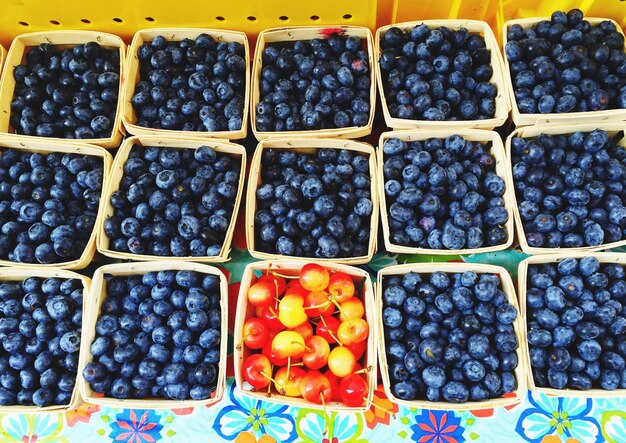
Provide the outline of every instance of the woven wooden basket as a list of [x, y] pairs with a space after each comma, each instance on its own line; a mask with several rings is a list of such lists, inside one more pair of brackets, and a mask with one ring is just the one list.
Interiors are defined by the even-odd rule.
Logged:
[[504, 64], [495, 36], [488, 23], [476, 20], [447, 19], [449, 20], [429, 20], [398, 23], [381, 27], [377, 30], [375, 40], [375, 53], [378, 58], [382, 51], [380, 43], [384, 35], [392, 26], [405, 30], [409, 30], [418, 25], [425, 24], [432, 29], [442, 26], [452, 29], [463, 27], [472, 33], [477, 33], [483, 36], [487, 47], [491, 53], [491, 66], [493, 70], [491, 81], [496, 84], [498, 92], [495, 99], [496, 111], [493, 118], [481, 120], [447, 121], [431, 121], [425, 120], [403, 119], [391, 116], [385, 96], [381, 69], [377, 67], [377, 82], [382, 104], [383, 112], [387, 126], [393, 129], [410, 129], [414, 128], [437, 129], [462, 129], [466, 128], [487, 129], [493, 129], [502, 125], [506, 122], [510, 109], [509, 93], [505, 82], [503, 70]]
[[[249, 99], [250, 93], [250, 55], [248, 40], [246, 34], [242, 32], [212, 29], [194, 28], [159, 28], [155, 29], [144, 29], [136, 32], [130, 46], [126, 67], [127, 79], [122, 95], [123, 107], [123, 120], [124, 126], [129, 134], [135, 135], [190, 136], [202, 138], [218, 138], [232, 140], [243, 139], [247, 136]], [[206, 132], [188, 132], [176, 130], [156, 129], [138, 126], [136, 114], [131, 102], [137, 84], [140, 80], [140, 65], [137, 53], [140, 46], [160, 35], [164, 36], [169, 41], [180, 41], [186, 38], [194, 39], [204, 32], [219, 42], [237, 42], [244, 45], [246, 66], [244, 104], [242, 118], [242, 126], [239, 130]]]
[[[376, 87], [375, 83], [377, 63], [373, 56], [374, 52], [373, 36], [370, 30], [364, 27], [342, 25], [329, 27], [315, 26], [306, 26], [275, 28], [262, 31], [258, 36], [254, 58], [250, 110], [251, 114], [250, 118], [253, 132], [258, 141], [268, 138], [285, 137], [291, 138], [300, 137], [325, 137], [348, 138], [359, 138], [370, 134], [372, 130], [376, 104]], [[333, 33], [345, 36], [354, 36], [365, 40], [366, 47], [369, 57], [370, 79], [371, 83], [369, 95], [370, 113], [367, 126], [353, 126], [341, 128], [314, 130], [288, 131], [276, 131], [264, 132], [257, 129], [256, 124], [256, 107], [260, 102], [260, 82], [263, 65], [262, 58], [263, 51], [267, 45], [271, 43], [328, 38]]]
[[[260, 400], [265, 400], [269, 397], [271, 402], [300, 407], [322, 409], [322, 405], [312, 403], [302, 398], [290, 397], [279, 394], [273, 387], [269, 394], [267, 389], [256, 391], [250, 390], [248, 385], [243, 381], [242, 367], [245, 360], [252, 352], [243, 344], [243, 327], [245, 322], [255, 315], [255, 308], [249, 306], [247, 296], [248, 290], [253, 283], [255, 272], [259, 274], [270, 269], [277, 271], [284, 275], [298, 275], [299, 271], [306, 263], [298, 261], [264, 261], [251, 263], [245, 267], [240, 286], [234, 329], [234, 357], [235, 379], [236, 384], [242, 394]], [[374, 389], [376, 385], [376, 339], [374, 315], [374, 292], [370, 276], [367, 272], [358, 268], [344, 265], [323, 263], [323, 265], [329, 272], [341, 271], [357, 279], [365, 279], [360, 298], [365, 308], [365, 319], [370, 326], [370, 331], [367, 341], [367, 349], [364, 355], [364, 368], [371, 368], [367, 373], [367, 380], [369, 388], [365, 404], [360, 407], [349, 407], [337, 401], [326, 403], [326, 409], [332, 411], [364, 412], [369, 409], [373, 399]]]
[[81, 376], [80, 393], [86, 402], [116, 408], [147, 409], [173, 409], [193, 407], [213, 404], [220, 401], [225, 391], [228, 330], [227, 322], [228, 318], [228, 283], [224, 274], [218, 269], [212, 266], [194, 263], [164, 260], [159, 262], [145, 262], [123, 263], [103, 266], [97, 269], [94, 273], [83, 331], [83, 339], [81, 343], [81, 356], [84, 357], [83, 367], [94, 359], [89, 348], [96, 335], [95, 328], [103, 301], [107, 298], [105, 275], [121, 276], [140, 275], [153, 271], [170, 270], [188, 270], [210, 275], [217, 275], [220, 279], [221, 309], [221, 328], [220, 361], [218, 367], [217, 386], [212, 398], [204, 400], [186, 400], [182, 401], [150, 398], [146, 399], [118, 399], [105, 397], [93, 392], [89, 384]]
[[[252, 160], [246, 200], [246, 240], [249, 253], [256, 258], [266, 260], [289, 259], [313, 261], [324, 263], [364, 264], [370, 261], [376, 251], [377, 245], [378, 211], [377, 212], [378, 196], [375, 151], [370, 145], [360, 142], [348, 140], [330, 139], [299, 139], [270, 139], [259, 142]], [[261, 180], [261, 165], [263, 149], [283, 149], [303, 153], [312, 153], [321, 148], [345, 149], [369, 155], [369, 161], [371, 188], [371, 197], [373, 208], [370, 224], [370, 236], [367, 256], [328, 259], [307, 257], [285, 256], [258, 251], [255, 247], [255, 230], [256, 192]]]
[[622, 265], [626, 265], [626, 254], [614, 253], [576, 253], [558, 254], [535, 256], [525, 259], [519, 264], [518, 271], [518, 289], [520, 300], [520, 309], [522, 320], [522, 341], [524, 348], [525, 364], [528, 369], [528, 386], [531, 391], [557, 397], [598, 398], [608, 398], [623, 397], [626, 390], [622, 389], [610, 390], [598, 389], [596, 388], [584, 391], [568, 389], [556, 389], [548, 387], [540, 387], [536, 385], [532, 374], [527, 336], [527, 314], [526, 310], [527, 288], [527, 278], [529, 265], [534, 265], [548, 263], [557, 263], [567, 258], [576, 258], [578, 259], [591, 256], [596, 257], [600, 263], [617, 263]]
[[[551, 124], [573, 124], [591, 122], [602, 123], [600, 122], [621, 121], [626, 120], [626, 109], [614, 109], [597, 111], [543, 114], [539, 113], [529, 114], [524, 114], [520, 112], [514, 92], [513, 82], [507, 57], [503, 56], [505, 76], [506, 84], [510, 98], [512, 111], [512, 120], [517, 127], [521, 126]], [[506, 46], [508, 29], [513, 25], [517, 24], [526, 29], [543, 20], [550, 20], [550, 17], [539, 17], [537, 18], [531, 18], [510, 20], [505, 22], [502, 29], [502, 34], [503, 48]], [[592, 25], [596, 25], [605, 20], [612, 22], [618, 31], [623, 34], [621, 26], [616, 22], [609, 19], [584, 17]]]
[[[564, 252], [574, 253], [597, 251], [618, 247], [626, 245], [626, 239], [617, 242], [607, 243], [597, 246], [589, 246], [577, 248], [557, 248], [535, 247], [529, 247], [523, 227], [516, 195], [514, 191], [514, 183], [512, 170], [511, 142], [513, 137], [533, 138], [543, 134], [559, 135], [560, 134], [568, 134], [579, 131], [586, 132], [590, 132], [596, 129], [607, 131], [611, 137], [624, 130], [626, 126], [623, 122], [603, 122], [593, 123], [589, 123], [574, 125], [554, 125], [525, 127], [519, 128], [509, 135], [505, 142], [506, 168], [506, 181], [507, 189], [512, 189], [513, 208], [513, 212], [517, 229], [518, 238], [521, 249], [528, 254], [552, 254]], [[618, 145], [626, 147], [626, 139], [622, 138]]]
[[[107, 148], [117, 148], [122, 138], [121, 126], [122, 116], [122, 103], [121, 96], [126, 77], [125, 68], [126, 45], [118, 36], [101, 32], [87, 31], [46, 31], [23, 34], [13, 40], [6, 59], [6, 67], [3, 71], [0, 83], [0, 104], [1, 108], [8, 111], [0, 113], [0, 132], [10, 134], [16, 133], [10, 123], [10, 106], [15, 90], [15, 80], [13, 74], [13, 69], [24, 61], [26, 48], [36, 46], [42, 43], [47, 43], [57, 46], [66, 47], [95, 41], [106, 48], [118, 48], [120, 55], [120, 75], [119, 96], [117, 104], [115, 119], [112, 123], [112, 132], [110, 138], [100, 138], [77, 140], [79, 142], [93, 144]], [[20, 136], [38, 140], [58, 140], [68, 141], [67, 139], [30, 136]]]
[[11, 413], [26, 414], [49, 413], [62, 413], [74, 409], [79, 406], [82, 402], [79, 392], [79, 387], [82, 382], [82, 369], [84, 366], [84, 355], [82, 351], [82, 346], [86, 339], [85, 328], [86, 322], [85, 318], [86, 306], [91, 283], [91, 279], [82, 275], [67, 270], [20, 268], [0, 268], [0, 282], [11, 281], [22, 281], [30, 277], [45, 278], [77, 279], [81, 281], [83, 288], [83, 325], [81, 333], [81, 349], [79, 357], [76, 382], [69, 405], [52, 405], [44, 407], [14, 405], [16, 406], [0, 406], [0, 414]]
[[420, 274], [437, 272], [454, 273], [461, 273], [467, 271], [472, 271], [478, 274], [490, 273], [499, 275], [501, 281], [502, 289], [506, 295], [509, 302], [519, 311], [517, 299], [511, 277], [503, 267], [490, 265], [471, 263], [424, 263], [420, 264], [409, 264], [386, 267], [378, 272], [376, 294], [376, 325], [379, 354], [379, 360], [385, 393], [392, 402], [412, 408], [417, 408], [447, 410], [468, 410], [487, 409], [515, 404], [520, 402], [526, 397], [527, 367], [527, 359], [524, 354], [525, 348], [523, 341], [523, 314], [517, 318], [513, 325], [518, 342], [518, 348], [516, 352], [518, 359], [518, 365], [515, 372], [518, 387], [512, 394], [505, 397], [483, 401], [469, 401], [465, 403], [433, 402], [425, 400], [401, 400], [394, 396], [391, 388], [387, 362], [383, 320], [383, 305], [382, 298], [384, 277], [394, 275], [403, 275], [412, 271]]
[[59, 141], [30, 137], [26, 138], [5, 136], [0, 136], [0, 148], [11, 148], [25, 151], [45, 154], [57, 152], [63, 154], [68, 153], [88, 155], [102, 158], [104, 173], [99, 207], [94, 228], [84, 250], [79, 258], [71, 261], [51, 264], [39, 264], [19, 263], [8, 260], [0, 260], [0, 265], [6, 266], [27, 267], [41, 269], [66, 269], [73, 270], [82, 269], [89, 265], [96, 251], [96, 239], [98, 228], [104, 214], [104, 207], [105, 193], [113, 160], [112, 155], [103, 148], [73, 140]]
[[[214, 139], [206, 139], [190, 137], [167, 137], [152, 135], [143, 135], [126, 138], [115, 157], [104, 198], [104, 210], [98, 229], [98, 237], [97, 246], [100, 253], [113, 258], [138, 261], [147, 260], [191, 261], [207, 263], [212, 262], [223, 262], [228, 260], [244, 183], [246, 163], [246, 151], [241, 145]], [[181, 149], [197, 149], [204, 146], [211, 147], [217, 152], [240, 156], [241, 166], [240, 177], [232, 215], [220, 254], [215, 256], [197, 256], [180, 257], [172, 256], [166, 257], [144, 254], [133, 254], [129, 252], [121, 252], [110, 249], [110, 241], [104, 230], [104, 223], [107, 218], [113, 215], [114, 209], [110, 202], [111, 195], [118, 190], [124, 173], [124, 165], [134, 145], [145, 147], [154, 146]]]
[[508, 240], [504, 244], [471, 249], [469, 248], [456, 250], [440, 249], [429, 249], [396, 245], [391, 242], [391, 231], [389, 225], [386, 199], [384, 187], [385, 183], [383, 170], [384, 162], [383, 146], [385, 141], [391, 138], [398, 138], [404, 141], [410, 141], [425, 140], [431, 138], [444, 138], [456, 134], [467, 140], [485, 143], [491, 142], [492, 146], [490, 152], [496, 160], [495, 168], [498, 175], [506, 181], [506, 160], [502, 141], [498, 133], [491, 131], [472, 129], [455, 130], [451, 129], [441, 130], [420, 130], [393, 131], [382, 133], [380, 138], [377, 152], [378, 158], [378, 175], [379, 197], [385, 247], [388, 252], [410, 254], [449, 255], [470, 254], [500, 251], [510, 247], [514, 239], [514, 224], [513, 220], [514, 208], [514, 194], [512, 186], [506, 183], [506, 190], [504, 195], [505, 207], [509, 213], [509, 218], [505, 225], [508, 233]]

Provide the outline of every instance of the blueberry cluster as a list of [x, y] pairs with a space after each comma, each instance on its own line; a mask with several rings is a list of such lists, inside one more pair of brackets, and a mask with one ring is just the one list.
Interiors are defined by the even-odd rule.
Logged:
[[408, 142], [395, 138], [387, 139], [383, 145], [384, 161], [383, 171], [385, 196], [388, 210], [391, 242], [398, 245], [434, 249], [460, 249], [499, 245], [506, 242], [509, 234], [504, 226], [509, 217], [504, 201], [505, 181], [494, 172], [496, 162], [490, 151], [490, 145], [466, 140], [457, 134], [444, 139], [431, 139]]
[[557, 264], [529, 265], [526, 294], [528, 337], [532, 372], [536, 386], [564, 389], [589, 390], [594, 387], [609, 390], [626, 388], [626, 305], [623, 298], [626, 293], [626, 274], [624, 266], [612, 263], [602, 264], [593, 256], [579, 259], [568, 258]]
[[505, 54], [508, 60], [518, 108], [522, 114], [535, 113], [558, 113], [596, 111], [605, 109], [626, 108], [626, 54], [624, 50], [624, 37], [612, 22], [606, 20], [595, 26], [583, 19], [583, 13], [577, 8], [566, 13], [559, 11], [553, 13], [550, 20], [542, 20], [526, 30], [517, 24], [508, 28]]
[[383, 36], [380, 43], [382, 51], [379, 60], [384, 92], [390, 115], [395, 118], [437, 121], [480, 120], [494, 117], [496, 108], [497, 86], [490, 81], [493, 75], [490, 50], [486, 48], [484, 37], [461, 27], [455, 30], [442, 27], [431, 29], [425, 24], [420, 24], [407, 31], [392, 26]]
[[56, 137], [72, 139], [110, 138], [116, 117], [120, 80], [120, 56], [118, 48], [106, 49], [94, 41], [65, 49], [61, 49], [49, 44], [43, 44], [27, 49], [25, 56], [25, 63], [14, 67], [13, 74], [16, 83], [11, 108], [10, 123], [17, 134], [46, 137]]
[[589, 133], [576, 132], [570, 135], [551, 135], [543, 134], [534, 139], [512, 138], [513, 176], [520, 214], [526, 239], [529, 246], [550, 248], [595, 246], [623, 240], [626, 224], [626, 150], [609, 137], [605, 131], [597, 130]]
[[144, 44], [139, 47], [137, 55], [140, 65], [140, 81], [136, 86], [131, 102], [136, 113], [138, 126], [160, 129], [207, 132], [222, 131], [235, 131], [241, 129], [246, 85], [246, 66], [244, 45], [236, 42], [217, 42], [208, 34], [200, 34], [195, 40], [187, 39], [170, 43], [162, 36], [157, 36], [148, 44]]
[[256, 107], [256, 126], [259, 131], [269, 132], [326, 129], [368, 125], [371, 106], [370, 97], [371, 75], [368, 52], [362, 48], [361, 40], [353, 36], [332, 35], [326, 39], [315, 39], [308, 41], [282, 42], [268, 45], [264, 50], [262, 56], [263, 65], [260, 82], [260, 102]]
[[0, 406], [22, 405], [43, 407], [53, 405], [66, 405], [70, 403], [76, 380], [81, 336], [83, 289], [81, 281], [77, 279], [41, 278], [31, 277], [19, 282], [15, 281], [3, 282], [0, 286], [0, 341], [3, 345], [0, 349]]
[[134, 146], [124, 166], [124, 174], [118, 190], [112, 193], [110, 202], [114, 209], [113, 215], [105, 220], [104, 229], [110, 240], [110, 248], [115, 251], [162, 256], [214, 256], [220, 253], [232, 216], [240, 179], [241, 160], [230, 155], [219, 153], [209, 147], [201, 147], [197, 150]]
[[518, 364], [517, 349], [518, 343], [514, 328], [517, 312], [502, 290], [499, 277], [494, 274], [478, 274], [469, 271], [462, 273], [443, 273], [421, 274], [410, 272], [402, 276], [385, 276], [383, 280], [383, 325], [386, 342], [386, 352], [392, 392], [398, 399], [411, 400], [445, 401], [453, 403], [488, 400], [516, 390], [517, 382], [514, 372]]
[[0, 150], [0, 259], [17, 262], [49, 264], [74, 260], [81, 256], [94, 228], [98, 210], [104, 171], [102, 159], [94, 156], [54, 153], [45, 154], [28, 152], [12, 149]]
[[367, 256], [370, 234], [370, 223], [373, 207], [368, 156], [350, 151], [321, 148], [314, 154], [298, 153], [286, 150], [265, 149], [262, 154], [261, 183], [256, 192], [255, 235], [256, 249], [263, 252], [302, 257], [337, 258]]
[[180, 271], [162, 271], [126, 277], [107, 276], [106, 285], [107, 296], [101, 307], [100, 315], [95, 325], [96, 336], [89, 348], [94, 359], [83, 368], [83, 376], [93, 391], [109, 397], [143, 399], [153, 397], [174, 400], [201, 400], [210, 398], [217, 385], [218, 364], [220, 360], [220, 333], [221, 321], [219, 277], [184, 270]]

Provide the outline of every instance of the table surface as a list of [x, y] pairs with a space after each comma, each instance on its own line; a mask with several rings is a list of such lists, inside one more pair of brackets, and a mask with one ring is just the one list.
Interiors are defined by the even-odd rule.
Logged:
[[[266, 434], [281, 443], [301, 442], [314, 443], [368, 443], [380, 438], [390, 442], [401, 441], [425, 443], [498, 442], [542, 442], [559, 443], [626, 442], [626, 397], [594, 400], [582, 398], [575, 399], [553, 398], [529, 393], [523, 402], [509, 407], [472, 411], [431, 411], [394, 405], [385, 396], [381, 384], [375, 392], [374, 403], [395, 412], [395, 418], [375, 407], [363, 414], [329, 413], [328, 432], [324, 434], [325, 425], [322, 411], [285, 406], [244, 397], [234, 385], [232, 374], [232, 356], [229, 356], [229, 375], [226, 392], [222, 401], [209, 407], [156, 411], [118, 409], [87, 404], [65, 414], [17, 415], [0, 415], [0, 443], [42, 443], [109, 442], [140, 443], [158, 442], [177, 443], [234, 441], [241, 432], [247, 431], [259, 439]], [[498, 264], [507, 268], [515, 280], [517, 273], [517, 264], [527, 256], [513, 249], [502, 252], [464, 256], [437, 257], [426, 255], [401, 255], [377, 254], [369, 264], [361, 266], [374, 275], [383, 267], [395, 264], [440, 261], [460, 261]], [[246, 251], [243, 217], [240, 213], [229, 262], [222, 266], [230, 278], [229, 297], [231, 334], [240, 279], [245, 265], [255, 260]]]

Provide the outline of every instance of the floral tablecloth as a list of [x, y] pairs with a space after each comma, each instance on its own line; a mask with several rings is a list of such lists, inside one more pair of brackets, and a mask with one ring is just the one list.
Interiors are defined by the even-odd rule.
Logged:
[[[584, 443], [603, 442], [626, 443], [626, 398], [598, 399], [576, 399], [550, 398], [529, 393], [523, 402], [509, 407], [474, 411], [436, 411], [408, 408], [392, 404], [385, 396], [381, 384], [375, 392], [374, 403], [395, 413], [395, 417], [374, 407], [362, 414], [330, 413], [327, 434], [322, 411], [290, 407], [244, 397], [234, 385], [233, 379], [229, 376], [223, 400], [209, 407], [159, 411], [116, 409], [87, 404], [65, 414], [19, 415], [0, 415], [0, 443], [80, 443], [84, 442], [165, 443], [213, 443], [233, 441], [244, 431], [257, 437], [268, 436], [280, 443], [364, 443], [376, 441], [394, 442], [404, 441], [424, 443], [503, 442]], [[526, 257], [513, 249], [502, 252], [467, 256], [438, 257], [377, 254], [371, 262], [363, 267], [375, 275], [380, 268], [394, 264], [439, 261], [460, 261], [498, 264], [507, 268], [515, 280], [519, 261]], [[223, 266], [229, 277], [229, 325], [232, 329], [240, 279], [245, 265], [254, 260], [246, 251], [243, 219], [239, 217], [230, 261]], [[229, 357], [229, 375], [232, 375], [232, 357]]]

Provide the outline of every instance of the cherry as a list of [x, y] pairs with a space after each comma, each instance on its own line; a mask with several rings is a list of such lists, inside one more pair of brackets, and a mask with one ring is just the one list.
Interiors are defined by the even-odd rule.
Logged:
[[272, 341], [272, 351], [280, 358], [301, 358], [306, 351], [306, 347], [304, 339], [299, 333], [292, 331], [281, 331], [276, 335]]
[[339, 308], [340, 312], [339, 317], [341, 321], [345, 321], [347, 319], [354, 319], [363, 318], [365, 311], [363, 303], [357, 298], [351, 298], [341, 303]]
[[313, 263], [309, 263], [304, 265], [301, 269], [299, 276], [299, 280], [302, 287], [310, 291], [321, 291], [327, 288], [330, 277], [329, 272], [321, 265]]
[[283, 296], [279, 303], [278, 316], [280, 321], [288, 328], [295, 328], [308, 320], [308, 316], [307, 316], [303, 306], [304, 302], [304, 298], [302, 296], [293, 294]]
[[313, 328], [310, 322], [305, 322], [299, 326], [295, 328], [289, 329], [292, 331], [297, 332], [305, 339], [313, 335]]
[[319, 336], [310, 336], [305, 339], [306, 346], [310, 349], [305, 352], [302, 357], [302, 362], [307, 368], [316, 370], [326, 366], [330, 352], [330, 347], [327, 341], [323, 338]]
[[341, 379], [334, 374], [329, 370], [327, 370], [324, 374], [327, 378], [329, 381], [331, 385], [333, 395], [332, 400], [337, 401], [341, 401], [341, 399], [339, 395], [339, 387]]
[[262, 308], [261, 313], [256, 315], [262, 319], [270, 330], [275, 332], [279, 332], [285, 329], [285, 327], [279, 319], [277, 315], [278, 308], [273, 306], [266, 306]]
[[269, 329], [262, 319], [256, 318], [250, 318], [245, 323], [243, 327], [244, 344], [251, 349], [260, 349], [269, 341]]
[[331, 350], [328, 359], [328, 367], [333, 373], [339, 377], [344, 377], [354, 372], [357, 363], [354, 355], [347, 347], [339, 346]]
[[339, 386], [339, 393], [341, 400], [346, 406], [353, 407], [361, 406], [366, 399], [368, 392], [368, 384], [359, 374], [351, 374], [342, 379]]
[[271, 379], [271, 374], [272, 368], [269, 359], [265, 356], [261, 354], [252, 354], [244, 361], [243, 368], [243, 376], [246, 382], [251, 385], [255, 389], [261, 389], [267, 386]]
[[302, 380], [306, 374], [306, 371], [299, 367], [281, 367], [276, 373], [274, 378], [277, 391], [284, 395], [292, 397], [297, 397], [301, 396], [301, 384]]
[[288, 358], [285, 357], [281, 358], [273, 351], [272, 346], [272, 341], [268, 341], [262, 348], [262, 354], [268, 358], [272, 365], [277, 366], [286, 366], [288, 363]]
[[304, 399], [313, 403], [320, 404], [324, 404], [332, 400], [333, 394], [331, 385], [327, 377], [318, 371], [309, 371], [300, 382], [301, 394]]
[[304, 298], [304, 308], [310, 318], [311, 317], [327, 316], [332, 315], [335, 309], [335, 305], [331, 301], [328, 294], [323, 291], [311, 291], [313, 292], [308, 292]]
[[350, 345], [363, 342], [367, 339], [369, 332], [369, 327], [367, 322], [361, 318], [346, 320], [341, 323], [337, 331], [337, 338], [345, 345]]
[[271, 274], [267, 274], [260, 277], [256, 282], [262, 282], [266, 281], [270, 283], [274, 289], [277, 297], [281, 296], [286, 290], [287, 286], [285, 279], [281, 277]]
[[272, 304], [272, 302], [276, 296], [276, 288], [273, 282], [267, 281], [268, 280], [262, 281], [258, 281], [252, 285], [248, 291], [248, 300], [252, 305], [257, 306], [268, 306]]
[[355, 358], [357, 361], [361, 359], [367, 349], [367, 341], [361, 341], [363, 342], [355, 343], [350, 345], [344, 346], [346, 347], [354, 354]]
[[355, 292], [355, 288], [354, 283], [351, 277], [347, 274], [343, 272], [336, 272], [331, 275], [329, 281], [328, 290], [338, 303], [342, 303], [347, 300], [353, 297]]
[[336, 318], [332, 316], [324, 316], [326, 317], [321, 317], [316, 329], [316, 335], [320, 336], [324, 338], [330, 343], [337, 343], [337, 330], [341, 322]]

